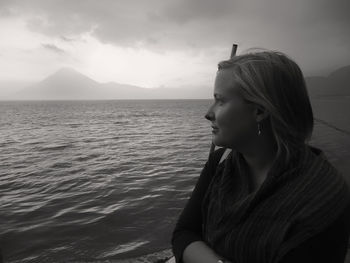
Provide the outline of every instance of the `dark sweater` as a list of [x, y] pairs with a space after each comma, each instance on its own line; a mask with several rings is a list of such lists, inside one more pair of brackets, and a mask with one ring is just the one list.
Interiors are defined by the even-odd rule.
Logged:
[[[190, 197], [180, 215], [173, 231], [171, 240], [173, 253], [177, 263], [183, 263], [182, 258], [183, 252], [188, 245], [195, 241], [202, 240], [201, 225], [202, 227], [202, 200], [207, 188], [224, 151], [224, 148], [220, 148], [211, 153], [208, 160], [203, 168]], [[287, 263], [296, 262], [300, 263], [321, 262], [343, 263], [346, 255], [350, 231], [349, 227], [350, 217], [349, 213], [343, 213], [337, 220], [322, 232], [310, 238], [297, 247], [286, 254], [279, 263]]]

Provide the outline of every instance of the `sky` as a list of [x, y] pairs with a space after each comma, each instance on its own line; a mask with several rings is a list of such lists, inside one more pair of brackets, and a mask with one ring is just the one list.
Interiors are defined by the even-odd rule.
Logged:
[[97, 81], [125, 83], [147, 88], [162, 87], [213, 85], [218, 62], [229, 58], [233, 42], [238, 44], [237, 55], [250, 48], [264, 48], [284, 52], [298, 63], [305, 75], [326, 75], [337, 68], [350, 64], [350, 36], [349, 32], [350, 20], [350, 1], [346, 0], [217, 0], [124, 0], [0, 0], [0, 82], [34, 82], [39, 81], [63, 67], [71, 67]]

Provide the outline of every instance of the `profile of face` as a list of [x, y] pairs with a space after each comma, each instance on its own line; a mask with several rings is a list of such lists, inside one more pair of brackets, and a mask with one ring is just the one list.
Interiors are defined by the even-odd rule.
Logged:
[[209, 108], [205, 116], [211, 123], [212, 127], [216, 127], [212, 129], [213, 137], [213, 141], [215, 145], [234, 149], [240, 149], [257, 137], [257, 121], [260, 121], [260, 110], [252, 103], [247, 103], [239, 92], [232, 73], [229, 69], [224, 69], [219, 71], [218, 71], [215, 79], [214, 90], [214, 103]]

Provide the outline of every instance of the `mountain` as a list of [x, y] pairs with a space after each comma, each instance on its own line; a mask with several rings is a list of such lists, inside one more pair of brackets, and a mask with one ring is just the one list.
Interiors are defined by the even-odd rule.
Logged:
[[309, 92], [310, 97], [315, 98], [327, 96], [350, 96], [350, 65], [338, 69], [330, 74], [326, 77], [315, 76], [309, 77], [305, 77], [306, 84]]
[[[38, 83], [33, 84], [27, 87], [14, 92], [12, 96], [8, 97], [9, 99], [22, 100], [80, 100], [123, 99], [213, 99], [213, 89], [212, 85], [200, 86], [184, 86], [172, 87], [144, 88], [133, 85], [123, 84], [113, 82], [105, 83], [100, 83], [90, 78], [71, 68], [62, 68]], [[346, 66], [338, 69], [330, 74], [326, 77], [317, 76], [305, 77], [307, 88], [311, 98], [317, 98], [327, 96], [350, 96], [350, 66]]]
[[11, 99], [15, 93], [21, 90], [25, 87], [28, 87], [33, 84], [33, 82], [23, 81], [0, 81], [0, 100], [4, 100]]
[[71, 68], [63, 68], [49, 76], [40, 82], [18, 91], [12, 96], [14, 99], [25, 100], [82, 100], [121, 99], [203, 99], [212, 98], [211, 94], [212, 90], [210, 86], [204, 87], [191, 86], [167, 88], [162, 87], [156, 88], [145, 88], [127, 84], [122, 84], [113, 82], [105, 83], [100, 83], [90, 78]]
[[16, 96], [21, 99], [82, 99], [87, 98], [94, 94], [97, 89], [98, 89], [99, 83], [91, 79], [75, 70], [71, 68], [62, 68], [55, 73], [49, 76], [40, 82], [30, 86], [17, 92]]

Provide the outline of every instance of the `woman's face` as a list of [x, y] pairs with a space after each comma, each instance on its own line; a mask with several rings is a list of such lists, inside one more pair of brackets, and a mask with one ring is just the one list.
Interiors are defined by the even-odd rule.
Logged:
[[213, 142], [218, 146], [239, 149], [253, 138], [257, 133], [257, 122], [255, 117], [253, 104], [247, 104], [243, 99], [239, 92], [235, 83], [233, 75], [231, 71], [227, 69], [219, 70], [215, 78], [214, 91], [214, 102], [210, 107], [206, 113], [205, 118], [211, 121], [211, 126], [218, 128], [212, 130], [213, 136]]

